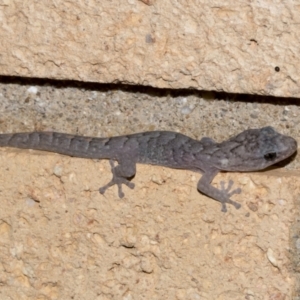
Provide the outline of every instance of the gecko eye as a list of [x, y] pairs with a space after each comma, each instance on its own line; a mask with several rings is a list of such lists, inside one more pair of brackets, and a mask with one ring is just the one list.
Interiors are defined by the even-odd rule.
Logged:
[[268, 161], [273, 161], [277, 156], [276, 152], [271, 152], [266, 154], [265, 153], [264, 158]]

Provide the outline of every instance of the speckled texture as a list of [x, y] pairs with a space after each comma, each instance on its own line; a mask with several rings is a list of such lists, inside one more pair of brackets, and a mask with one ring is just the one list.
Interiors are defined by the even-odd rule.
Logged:
[[116, 189], [110, 189], [104, 197], [98, 193], [98, 187], [104, 184], [111, 177], [108, 163], [29, 151], [14, 151], [6, 149], [1, 151], [0, 162], [2, 171], [0, 175], [1, 192], [0, 233], [1, 260], [0, 264], [1, 300], [9, 296], [13, 299], [176, 299], [184, 300], [201, 299], [291, 299], [295, 282], [286, 250], [289, 240], [289, 228], [292, 224], [294, 207], [293, 197], [300, 192], [299, 178], [287, 175], [263, 174], [219, 175], [214, 183], [232, 178], [243, 188], [243, 194], [234, 198], [242, 204], [240, 211], [230, 207], [227, 214], [220, 213], [220, 204], [200, 194], [194, 189], [199, 175], [191, 172], [139, 165], [135, 190], [126, 189], [126, 196], [122, 201], [118, 198]]
[[[284, 169], [258, 173], [226, 173], [218, 175], [214, 182], [216, 187], [220, 180], [232, 179], [244, 192], [232, 198], [243, 206], [238, 212], [232, 206], [227, 214], [220, 213], [220, 204], [200, 194], [195, 189], [200, 174], [167, 168], [138, 165], [137, 175], [133, 180], [137, 187], [133, 190], [125, 189], [125, 199], [119, 200], [116, 188], [112, 188], [102, 197], [97, 189], [111, 179], [109, 162], [74, 158], [42, 152], [23, 150], [1, 149], [0, 198], [1, 202], [0, 219], [0, 298], [37, 299], [166, 299], [251, 299], [293, 299], [297, 293], [297, 271], [299, 275], [299, 225], [296, 221], [299, 208], [298, 198], [299, 190], [298, 157]], [[270, 125], [300, 141], [299, 109], [295, 101], [260, 97], [254, 98], [189, 91], [166, 91], [144, 88], [93, 85], [51, 82], [48, 86], [39, 85], [40, 81], [31, 80], [22, 85], [8, 80], [0, 85], [0, 132], [52, 130], [96, 136], [110, 136], [157, 129], [175, 130], [196, 138], [208, 136], [220, 141], [248, 128]]]
[[1, 74], [6, 75], [60, 79], [70, 79], [89, 82], [100, 82], [104, 83], [117, 82], [153, 86], [161, 88], [193, 88], [228, 92], [296, 97], [300, 95], [299, 75], [300, 59], [298, 54], [300, 46], [300, 6], [294, 1], [246, 1], [240, 0], [232, 1], [208, 0], [146, 1], [130, 0], [121, 2], [116, 0], [106, 1], [95, 0], [79, 1], [2, 0], [0, 18], [1, 54], [0, 58]]

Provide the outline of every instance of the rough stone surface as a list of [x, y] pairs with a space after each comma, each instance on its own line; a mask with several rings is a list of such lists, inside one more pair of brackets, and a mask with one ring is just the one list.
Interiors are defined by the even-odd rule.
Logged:
[[222, 174], [215, 179], [215, 185], [221, 180], [234, 179], [236, 185], [242, 187], [244, 193], [234, 198], [242, 204], [240, 211], [230, 206], [228, 214], [222, 213], [220, 204], [198, 193], [195, 186], [200, 175], [191, 172], [151, 166], [138, 166], [134, 190], [124, 189], [126, 196], [121, 201], [117, 195], [117, 188], [112, 188], [102, 197], [97, 188], [111, 179], [109, 163], [25, 150], [1, 149], [0, 160], [1, 209], [0, 214], [1, 284], [0, 298], [23, 299], [222, 299], [291, 299], [295, 282], [288, 255], [289, 229], [294, 221], [296, 207], [294, 200], [300, 192], [299, 177], [275, 171], [265, 173], [237, 174]]
[[4, 75], [77, 80], [107, 83], [116, 82], [153, 86], [163, 88], [190, 88], [241, 93], [299, 97], [300, 93], [300, 59], [298, 54], [300, 47], [300, 6], [294, 1], [218, 1], [180, 0], [176, 1], [136, 0], [121, 1], [77, 1], [1, 0], [0, 5], [0, 36], [1, 40], [0, 73]]
[[[198, 193], [195, 186], [201, 174], [159, 167], [138, 165], [137, 174], [133, 180], [136, 185], [134, 190], [124, 188], [126, 197], [121, 201], [117, 196], [117, 190], [114, 186], [102, 197], [97, 189], [111, 179], [108, 161], [86, 160], [42, 152], [4, 148], [0, 152], [0, 299], [98, 299], [184, 299], [238, 299], [297, 299], [300, 295], [299, 276], [300, 272], [299, 171], [299, 156], [282, 170], [254, 173], [221, 173], [214, 181], [215, 186], [222, 180], [233, 179], [243, 192], [233, 198], [243, 205], [239, 211], [230, 206], [227, 214], [222, 213], [220, 204]], [[0, 83], [0, 132], [51, 130], [95, 136], [109, 136], [147, 130], [163, 129], [179, 131], [199, 139], [206, 135], [220, 142], [245, 129], [272, 125], [280, 132], [291, 135], [300, 142], [300, 110], [295, 101], [260, 97], [238, 96], [190, 91], [165, 91], [147, 88], [77, 84], [63, 85], [63, 82], [44, 82], [29, 80], [22, 84], [7, 81]]]

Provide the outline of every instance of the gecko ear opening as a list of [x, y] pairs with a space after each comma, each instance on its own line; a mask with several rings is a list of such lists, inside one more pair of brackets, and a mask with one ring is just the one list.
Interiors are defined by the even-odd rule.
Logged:
[[277, 154], [276, 152], [271, 152], [266, 154], [265, 153], [264, 158], [268, 161], [273, 161], [275, 158], [276, 160]]

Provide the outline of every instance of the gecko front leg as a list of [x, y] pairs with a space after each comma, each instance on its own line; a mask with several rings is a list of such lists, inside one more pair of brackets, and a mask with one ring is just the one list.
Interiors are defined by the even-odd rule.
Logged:
[[231, 191], [231, 189], [233, 185], [233, 181], [231, 179], [229, 182], [227, 188], [225, 188], [225, 184], [224, 181], [221, 181], [221, 190], [220, 190], [216, 188], [211, 185], [211, 182], [215, 176], [216, 176], [219, 171], [218, 169], [209, 169], [209, 170], [205, 172], [199, 181], [197, 185], [198, 190], [212, 198], [222, 203], [222, 207], [221, 212], [226, 212], [227, 210], [226, 203], [233, 205], [236, 209], [238, 209], [242, 206], [240, 204], [230, 199], [232, 195], [241, 193], [241, 189], [239, 188], [235, 189]]
[[122, 184], [124, 184], [130, 188], [133, 189], [135, 185], [127, 179], [134, 176], [136, 172], [136, 165], [135, 161], [131, 160], [119, 160], [118, 163], [119, 163], [116, 167], [112, 158], [110, 161], [111, 169], [113, 176], [113, 177], [110, 182], [105, 185], [99, 189], [100, 194], [104, 194], [106, 190], [110, 187], [114, 185], [117, 185], [118, 189], [118, 195], [121, 199], [122, 198], [124, 197], [124, 193], [122, 190]]

